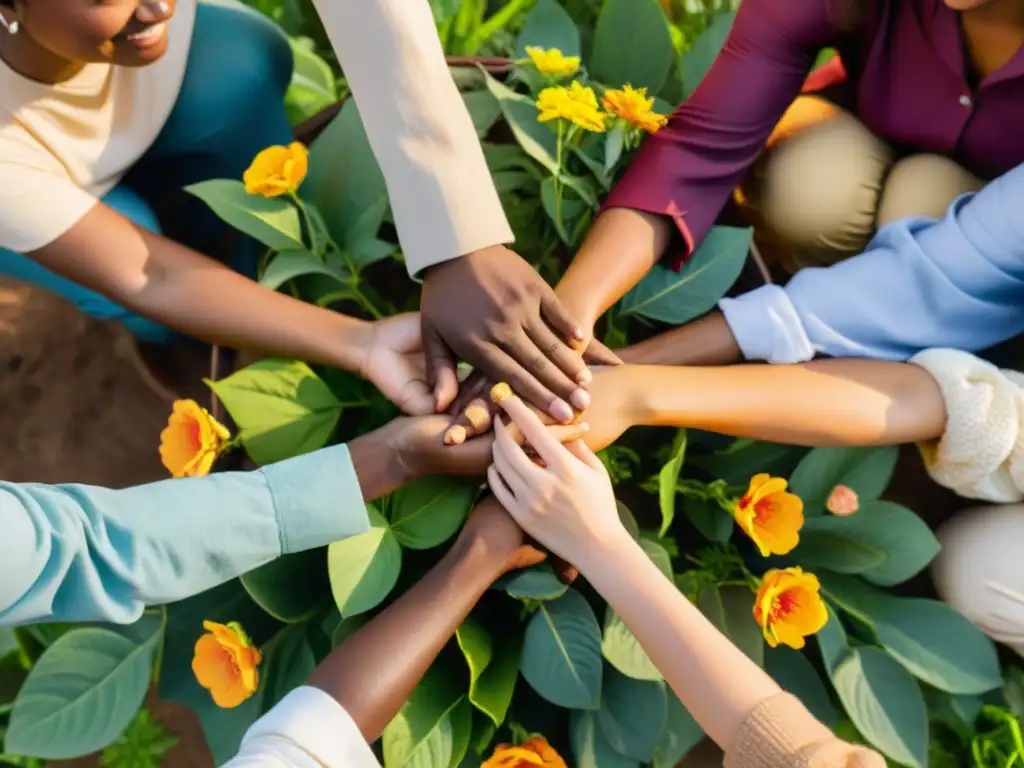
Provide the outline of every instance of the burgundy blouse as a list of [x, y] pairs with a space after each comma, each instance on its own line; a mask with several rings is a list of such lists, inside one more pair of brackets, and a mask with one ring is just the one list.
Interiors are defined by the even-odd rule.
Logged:
[[[953, 158], [982, 178], [991, 179], [1024, 162], [1024, 47], [1008, 63], [972, 88], [958, 14], [939, 0], [880, 0], [860, 3], [865, 13], [856, 32], [842, 31], [830, 11], [832, 0], [744, 0], [723, 50], [696, 92], [677, 109], [668, 125], [645, 143], [619, 184], [612, 191], [605, 207], [623, 207], [673, 216], [686, 241], [688, 253], [702, 241], [734, 189], [761, 151], [774, 126], [803, 88], [819, 50], [829, 47], [838, 49], [856, 99], [855, 112], [868, 128], [902, 150], [938, 153]], [[684, 253], [674, 266], [678, 268], [689, 254]]]

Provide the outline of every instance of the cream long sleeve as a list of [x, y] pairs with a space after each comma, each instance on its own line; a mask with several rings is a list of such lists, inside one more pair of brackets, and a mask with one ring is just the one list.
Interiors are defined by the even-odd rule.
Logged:
[[397, 229], [410, 274], [416, 276], [426, 268], [488, 246], [511, 243], [514, 238], [500, 202], [471, 119], [449, 71], [427, 0], [315, 0], [315, 5], [351, 87], [375, 155], [385, 177]]
[[928, 371], [938, 382], [946, 404], [947, 422], [945, 432], [939, 440], [919, 446], [930, 474], [937, 482], [966, 497], [1004, 503], [1024, 501], [1024, 374], [999, 368], [968, 353], [950, 349], [929, 349], [909, 360]]

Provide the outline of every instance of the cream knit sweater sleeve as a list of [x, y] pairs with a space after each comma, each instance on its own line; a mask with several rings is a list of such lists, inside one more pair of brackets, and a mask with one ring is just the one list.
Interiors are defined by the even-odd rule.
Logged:
[[930, 474], [939, 483], [966, 497], [1004, 503], [1024, 501], [1024, 375], [1013, 371], [1003, 370], [968, 353], [950, 349], [929, 349], [909, 360], [929, 372], [938, 383], [946, 403], [947, 423], [945, 432], [939, 440], [918, 445]]

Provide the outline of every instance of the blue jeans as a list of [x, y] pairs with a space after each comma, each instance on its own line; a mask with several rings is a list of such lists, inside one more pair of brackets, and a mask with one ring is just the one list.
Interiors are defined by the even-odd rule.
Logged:
[[[291, 77], [293, 62], [289, 41], [280, 29], [261, 14], [230, 0], [200, 0], [198, 7], [190, 53], [180, 94], [165, 125], [152, 146], [117, 186], [102, 198], [104, 203], [139, 225], [214, 257], [223, 257], [234, 269], [254, 277], [259, 250], [254, 242], [242, 239], [225, 255], [226, 227], [198, 200], [180, 191], [184, 186], [213, 178], [240, 178], [254, 156], [266, 146], [291, 142], [292, 132], [282, 102]], [[174, 332], [48, 270], [26, 256], [0, 248], [0, 274], [41, 287], [64, 298], [92, 317], [119, 321], [142, 341], [168, 342], [177, 338]]]

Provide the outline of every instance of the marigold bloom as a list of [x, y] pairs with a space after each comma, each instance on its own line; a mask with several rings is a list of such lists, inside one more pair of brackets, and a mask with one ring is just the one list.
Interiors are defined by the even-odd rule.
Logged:
[[527, 46], [525, 50], [535, 66], [541, 73], [559, 77], [567, 77], [573, 75], [579, 70], [580, 62], [580, 56], [565, 56], [560, 49], [545, 49], [533, 46]]
[[562, 758], [548, 743], [543, 737], [532, 737], [518, 747], [502, 744], [497, 746], [491, 758], [484, 762], [481, 768], [529, 768], [533, 766], [539, 766], [543, 768], [567, 768], [566, 764]]
[[258, 688], [259, 680], [257, 668], [262, 659], [260, 651], [254, 647], [241, 626], [234, 622], [224, 625], [205, 620], [203, 624], [208, 633], [200, 637], [195, 646], [192, 668], [197, 681], [201, 686], [209, 690], [215, 703], [222, 708], [235, 708], [251, 697]]
[[595, 92], [590, 88], [584, 86], [574, 80], [568, 88], [560, 86], [546, 88], [539, 93], [537, 104], [540, 113], [538, 120], [542, 122], [559, 119], [565, 119], [591, 132], [605, 132], [607, 115], [599, 110]]
[[647, 97], [647, 88], [636, 89], [629, 85], [625, 85], [621, 90], [607, 90], [602, 98], [602, 104], [607, 112], [622, 118], [649, 133], [654, 134], [667, 123], [668, 118], [654, 111], [653, 106], [655, 99]]
[[200, 476], [208, 475], [214, 461], [230, 434], [226, 428], [214, 419], [211, 414], [192, 400], [179, 400], [174, 403], [167, 427], [161, 432], [159, 451], [163, 464], [175, 478]]
[[816, 633], [828, 622], [828, 611], [819, 591], [821, 587], [816, 576], [804, 572], [798, 566], [781, 570], [771, 569], [764, 576], [756, 598], [753, 610], [754, 618], [762, 628], [765, 639], [772, 648], [781, 644], [800, 650], [805, 644], [805, 637]]
[[295, 193], [304, 179], [308, 170], [308, 150], [302, 143], [292, 142], [288, 147], [279, 145], [269, 147], [263, 150], [255, 157], [250, 166], [243, 174], [243, 179], [247, 193], [271, 198]]
[[830, 493], [826, 503], [826, 509], [835, 516], [848, 516], [857, 512], [859, 508], [859, 498], [856, 492], [850, 488], [844, 485], [836, 485]]
[[788, 481], [763, 473], [753, 476], [746, 494], [737, 501], [734, 511], [734, 516], [738, 525], [756, 544], [762, 556], [787, 554], [795, 548], [799, 541], [799, 531], [804, 522], [803, 503], [799, 497], [786, 491]]

